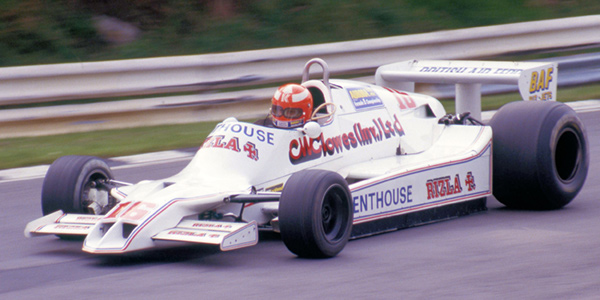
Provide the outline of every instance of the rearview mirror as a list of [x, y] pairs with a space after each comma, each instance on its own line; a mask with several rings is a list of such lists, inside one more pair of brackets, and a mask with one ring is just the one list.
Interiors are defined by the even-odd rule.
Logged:
[[309, 122], [304, 125], [302, 132], [310, 138], [312, 139], [316, 139], [317, 138], [321, 135], [322, 131], [320, 125], [316, 122]]

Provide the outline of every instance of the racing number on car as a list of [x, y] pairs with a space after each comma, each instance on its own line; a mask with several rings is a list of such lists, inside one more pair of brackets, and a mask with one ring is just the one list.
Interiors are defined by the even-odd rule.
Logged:
[[107, 219], [110, 219], [115, 218], [125, 210], [131, 203], [132, 202], [120, 202], [116, 207], [111, 210], [110, 214], [108, 214], [103, 218]]
[[390, 88], [385, 87], [385, 89], [392, 93], [395, 97], [401, 110], [409, 108], [415, 108], [416, 104], [414, 100], [409, 94]]
[[131, 207], [126, 211], [122, 217], [124, 219], [132, 221], [136, 221], [142, 218], [143, 217], [156, 206], [152, 203], [138, 202]]

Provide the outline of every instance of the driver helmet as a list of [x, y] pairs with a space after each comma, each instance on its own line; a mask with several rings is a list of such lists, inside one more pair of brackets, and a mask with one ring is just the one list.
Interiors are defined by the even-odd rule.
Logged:
[[301, 126], [310, 121], [313, 103], [312, 95], [306, 87], [298, 84], [291, 83], [279, 87], [272, 98], [271, 117], [274, 126], [281, 128], [292, 128]]

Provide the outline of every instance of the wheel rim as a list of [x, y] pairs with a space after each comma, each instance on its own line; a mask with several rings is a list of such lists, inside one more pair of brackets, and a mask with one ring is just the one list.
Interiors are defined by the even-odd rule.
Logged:
[[581, 159], [581, 142], [577, 134], [572, 129], [568, 128], [562, 132], [557, 139], [555, 151], [554, 164], [555, 170], [559, 178], [564, 182], [568, 182], [574, 178], [578, 170]]
[[110, 206], [110, 202], [109, 199], [104, 199], [107, 201], [103, 201], [97, 198], [98, 196], [98, 181], [104, 181], [108, 179], [108, 175], [101, 173], [92, 173], [87, 179], [82, 188], [81, 195], [81, 208], [84, 212], [97, 215], [101, 214], [106, 213], [106, 208]]
[[345, 193], [343, 191], [340, 187], [335, 186], [328, 189], [324, 197], [321, 209], [321, 223], [323, 232], [327, 240], [331, 242], [334, 242], [342, 238], [345, 232], [345, 229], [348, 218], [348, 209], [344, 204]]

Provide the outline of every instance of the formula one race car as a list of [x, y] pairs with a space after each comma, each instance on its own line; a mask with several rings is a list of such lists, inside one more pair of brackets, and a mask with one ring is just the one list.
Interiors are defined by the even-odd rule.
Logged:
[[[305, 65], [302, 84], [311, 94], [315, 104], [310, 122], [292, 130], [242, 122], [229, 118], [218, 124], [206, 139], [191, 162], [180, 173], [168, 178], [129, 184], [114, 180], [110, 169], [102, 159], [86, 156], [68, 156], [57, 159], [50, 167], [44, 180], [41, 200], [44, 217], [28, 223], [25, 236], [52, 234], [60, 237], [85, 236], [83, 250], [90, 253], [118, 254], [161, 246], [195, 243], [218, 246], [222, 251], [256, 245], [260, 229], [278, 232], [289, 250], [300, 257], [332, 257], [339, 253], [350, 239], [450, 218], [486, 209], [486, 197], [493, 195], [508, 207], [531, 209], [557, 209], [569, 203], [580, 191], [587, 175], [589, 159], [585, 130], [575, 112], [566, 105], [553, 101], [556, 94], [557, 69], [555, 64], [466, 61], [410, 61], [382, 66], [377, 71], [375, 85], [349, 80], [329, 80], [329, 68], [323, 60], [313, 59]], [[408, 81], [457, 83], [457, 96], [478, 94], [481, 83], [517, 83], [524, 99], [545, 101], [518, 101], [503, 106], [486, 126], [462, 110], [458, 115], [447, 115], [441, 103], [434, 98], [408, 91], [415, 86]], [[309, 80], [310, 66], [319, 64], [323, 70], [323, 80]], [[476, 96], [466, 107], [480, 105]]]

